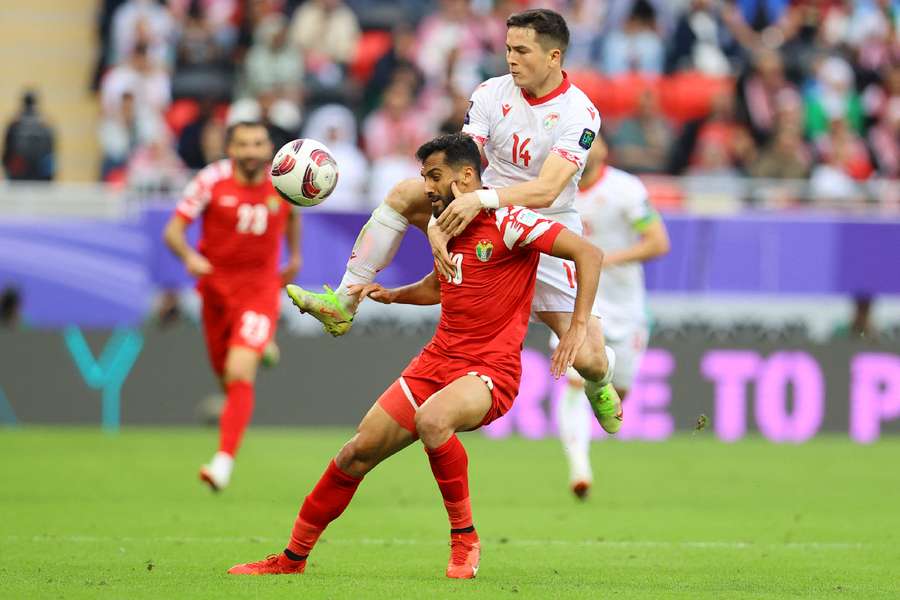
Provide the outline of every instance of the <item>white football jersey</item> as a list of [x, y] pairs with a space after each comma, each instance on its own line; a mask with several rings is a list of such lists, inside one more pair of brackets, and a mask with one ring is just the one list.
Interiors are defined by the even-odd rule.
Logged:
[[573, 163], [579, 169], [551, 207], [537, 211], [563, 223], [577, 232], [580, 228], [573, 204], [588, 152], [599, 130], [601, 119], [597, 109], [584, 93], [570, 82], [565, 72], [563, 83], [554, 91], [541, 98], [535, 99], [516, 86], [510, 74], [490, 79], [481, 84], [472, 94], [463, 130], [482, 144], [488, 163], [481, 179], [487, 187], [504, 187], [536, 179], [546, 158], [553, 152]]
[[[606, 166], [599, 179], [586, 190], [579, 192], [575, 205], [583, 220], [585, 237], [608, 253], [623, 250], [637, 243], [644, 228], [660, 217], [649, 203], [647, 188], [637, 177], [613, 167]], [[598, 289], [597, 303], [603, 318], [604, 328], [611, 338], [615, 338], [618, 330], [635, 323], [644, 323], [646, 319], [644, 274], [642, 264], [638, 262], [603, 268]]]

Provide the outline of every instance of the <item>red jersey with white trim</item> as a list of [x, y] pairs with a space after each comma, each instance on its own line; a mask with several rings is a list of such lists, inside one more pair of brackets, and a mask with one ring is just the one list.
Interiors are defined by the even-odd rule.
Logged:
[[486, 364], [519, 377], [521, 367], [520, 354], [527, 331], [540, 252], [549, 253], [563, 226], [523, 207], [504, 207], [494, 211], [482, 211], [468, 226], [463, 233], [450, 241], [448, 249], [457, 271], [451, 281], [441, 277], [441, 317], [435, 336], [422, 352], [433, 352], [448, 358], [467, 360], [475, 364]]
[[200, 171], [188, 185], [175, 211], [189, 223], [202, 215], [202, 230], [198, 250], [213, 265], [213, 273], [205, 279], [220, 281], [244, 281], [250, 276], [261, 285], [267, 285], [278, 279], [281, 241], [285, 233], [290, 207], [277, 193], [268, 174], [263, 182], [255, 185], [244, 185], [235, 180], [232, 160], [226, 159], [212, 163]]
[[537, 211], [542, 214], [555, 214], [571, 212], [588, 151], [600, 128], [601, 120], [599, 112], [587, 96], [578, 88], [570, 83], [564, 71], [561, 85], [545, 96], [536, 99], [514, 84], [511, 74], [487, 80], [474, 91], [470, 99], [470, 108], [465, 119], [463, 130], [482, 143], [488, 164], [482, 176], [483, 183], [489, 187], [504, 187], [537, 179], [544, 162], [550, 154], [554, 153], [575, 164], [579, 169], [551, 206]]

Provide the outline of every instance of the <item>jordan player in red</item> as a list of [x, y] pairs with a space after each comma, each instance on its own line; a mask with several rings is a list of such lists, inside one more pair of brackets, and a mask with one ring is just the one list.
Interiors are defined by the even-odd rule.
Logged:
[[[299, 235], [299, 218], [273, 187], [269, 173], [273, 147], [266, 126], [257, 122], [240, 122], [229, 127], [226, 142], [228, 158], [212, 163], [200, 171], [190, 183], [164, 231], [164, 239], [169, 248], [183, 261], [189, 273], [198, 278], [197, 288], [202, 300], [202, 316], [205, 339], [211, 365], [226, 394], [226, 401], [220, 420], [220, 445], [211, 462], [201, 468], [200, 477], [214, 490], [220, 490], [229, 484], [235, 456], [245, 429], [251, 419], [254, 403], [254, 382], [261, 355], [273, 338], [278, 318], [281, 286], [293, 280], [300, 266]], [[201, 239], [196, 250], [187, 243], [185, 229], [198, 217], [202, 217]], [[289, 262], [283, 269], [279, 269], [282, 237], [287, 241]]]
[[[340, 516], [351, 500], [363, 477], [383, 460], [421, 438], [450, 521], [451, 554], [446, 573], [451, 578], [474, 578], [479, 567], [480, 545], [473, 521], [468, 485], [467, 454], [455, 432], [474, 430], [495, 420], [509, 410], [519, 389], [521, 349], [527, 330], [540, 252], [576, 262], [578, 282], [574, 316], [552, 358], [552, 373], [558, 378], [568, 369], [584, 340], [602, 262], [602, 253], [583, 238], [523, 207], [505, 207], [481, 212], [449, 246], [455, 272], [449, 280], [433, 272], [414, 285], [388, 290], [375, 283], [361, 286], [354, 292], [382, 303], [441, 304], [441, 319], [433, 338], [370, 409], [358, 427], [357, 434], [343, 446], [304, 501], [285, 550], [261, 561], [233, 566], [228, 573], [256, 575], [302, 573], [306, 559], [327, 525]], [[436, 137], [418, 150], [426, 190], [435, 215], [439, 215], [458, 193], [481, 189], [481, 155], [475, 141], [464, 133]]]

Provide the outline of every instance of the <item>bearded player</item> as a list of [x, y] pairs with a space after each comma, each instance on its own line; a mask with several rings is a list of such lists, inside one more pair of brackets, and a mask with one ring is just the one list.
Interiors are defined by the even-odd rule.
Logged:
[[[495, 420], [509, 410], [517, 394], [521, 371], [521, 349], [527, 329], [540, 253], [547, 253], [576, 262], [578, 283], [575, 311], [552, 359], [552, 373], [559, 378], [571, 364], [588, 331], [587, 324], [600, 273], [602, 252], [558, 223], [518, 206], [483, 211], [447, 246], [455, 269], [448, 279], [434, 271], [417, 283], [389, 291], [376, 284], [354, 287], [353, 292], [383, 303], [441, 304], [441, 318], [434, 337], [371, 408], [358, 427], [357, 433], [338, 453], [302, 505], [286, 549], [259, 562], [237, 565], [228, 571], [233, 574], [284, 574], [304, 572], [308, 556], [327, 525], [340, 516], [351, 500], [363, 477], [383, 460], [421, 438], [450, 521], [451, 554], [446, 573], [451, 578], [474, 578], [479, 566], [480, 544], [473, 520], [468, 483], [467, 454], [455, 432], [474, 430]], [[453, 189], [464, 193], [481, 189], [479, 148], [469, 135], [458, 133], [439, 137], [418, 148], [425, 188], [436, 215], [455, 202]]]
[[[649, 201], [647, 189], [637, 177], [607, 164], [607, 147], [602, 136], [598, 136], [589, 154], [576, 205], [584, 224], [584, 236], [594, 243], [602, 242], [606, 252], [602, 279], [599, 285], [597, 300], [603, 315], [606, 341], [615, 351], [617, 364], [612, 383], [623, 402], [627, 397], [647, 346], [648, 336], [644, 276], [642, 263], [668, 253], [670, 245], [665, 225]], [[576, 371], [567, 372], [568, 387], [557, 408], [560, 435], [569, 464], [571, 489], [578, 498], [583, 499], [588, 495], [593, 478], [589, 455], [590, 435], [590, 412], [582, 394], [583, 381]]]
[[[181, 259], [189, 273], [198, 279], [197, 288], [202, 300], [202, 320], [210, 363], [226, 395], [226, 401], [220, 420], [219, 446], [210, 463], [201, 468], [199, 477], [215, 491], [223, 489], [230, 481], [235, 457], [245, 430], [251, 419], [254, 403], [254, 383], [261, 355], [273, 338], [278, 320], [280, 287], [293, 280], [300, 267], [299, 218], [280, 197], [272, 185], [268, 169], [274, 149], [266, 127], [260, 122], [239, 122], [229, 127], [226, 140], [228, 158], [212, 163], [200, 171], [190, 183], [164, 231], [164, 239], [169, 248]], [[186, 240], [186, 228], [198, 217], [202, 218], [202, 234], [196, 251]], [[289, 263], [279, 271], [282, 237], [287, 241]]]
[[[473, 93], [463, 131], [473, 137], [487, 162], [483, 181], [491, 188], [461, 194], [443, 214], [429, 225], [430, 211], [421, 181], [409, 180], [398, 185], [375, 211], [357, 239], [338, 291], [315, 294], [291, 285], [287, 292], [299, 309], [316, 317], [332, 335], [342, 335], [349, 329], [360, 298], [350, 291], [350, 286], [372, 283], [376, 274], [391, 262], [410, 222], [426, 231], [441, 273], [451, 275], [454, 267], [446, 248], [448, 236], [458, 235], [482, 212], [516, 204], [537, 210], [544, 217], [561, 223], [576, 233], [581, 233], [581, 221], [573, 205], [585, 159], [600, 126], [600, 114], [585, 94], [571, 83], [561, 66], [570, 35], [562, 16], [544, 8], [511, 15], [507, 21], [507, 62], [511, 74], [485, 81]], [[611, 382], [615, 353], [605, 345], [597, 307], [593, 307], [586, 344], [577, 352], [574, 367], [585, 380], [585, 392], [603, 428], [612, 434], [619, 430], [622, 420], [621, 404]], [[572, 262], [544, 254], [539, 263], [533, 313], [559, 336], [567, 330], [573, 315], [577, 276]]]

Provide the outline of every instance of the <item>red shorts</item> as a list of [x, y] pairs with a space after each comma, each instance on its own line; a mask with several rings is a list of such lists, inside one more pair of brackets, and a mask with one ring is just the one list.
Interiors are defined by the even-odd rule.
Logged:
[[405, 429], [416, 435], [415, 420], [416, 410], [434, 394], [462, 376], [473, 375], [480, 376], [492, 393], [492, 404], [479, 426], [484, 426], [503, 416], [512, 406], [518, 392], [520, 376], [512, 374], [470, 361], [449, 359], [423, 352], [412, 360], [399, 377], [378, 399], [378, 404], [396, 421]]
[[273, 337], [276, 329], [279, 310], [280, 288], [271, 286], [255, 289], [247, 286], [231, 294], [222, 293], [209, 286], [198, 286], [202, 302], [202, 319], [207, 348], [211, 364], [215, 374], [223, 375], [227, 350], [234, 346], [246, 347], [261, 353]]

